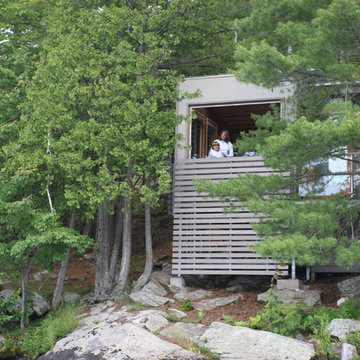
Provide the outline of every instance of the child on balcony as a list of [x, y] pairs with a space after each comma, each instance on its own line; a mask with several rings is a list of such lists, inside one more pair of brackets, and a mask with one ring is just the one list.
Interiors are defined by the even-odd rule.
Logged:
[[219, 151], [220, 149], [220, 145], [218, 140], [214, 140], [212, 144], [211, 149], [210, 149], [208, 157], [211, 158], [219, 158], [224, 157], [224, 154]]

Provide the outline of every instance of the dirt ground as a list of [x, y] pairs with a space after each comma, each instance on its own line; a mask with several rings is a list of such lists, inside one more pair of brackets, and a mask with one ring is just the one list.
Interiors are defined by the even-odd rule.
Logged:
[[[264, 291], [261, 290], [257, 291], [241, 291], [244, 299], [238, 303], [229, 305], [205, 312], [205, 317], [201, 319], [197, 316], [199, 312], [194, 310], [187, 312], [190, 321], [208, 324], [214, 321], [224, 321], [223, 315], [231, 317], [235, 321], [248, 321], [250, 317], [254, 316], [263, 306], [257, 302], [257, 294]], [[65, 285], [65, 290], [85, 293], [93, 288], [95, 271], [95, 263], [90, 253], [83, 256], [74, 258], [71, 262], [67, 274], [67, 279]], [[171, 262], [171, 239], [172, 225], [170, 216], [165, 215], [156, 219], [154, 226], [154, 259], [158, 258], [162, 258], [162, 262]], [[316, 280], [308, 283], [311, 289], [317, 289], [322, 291], [322, 304], [328, 307], [336, 307], [336, 301], [341, 297], [335, 283], [345, 276], [318, 275]], [[145, 256], [143, 247], [141, 243], [143, 239], [143, 225], [142, 220], [135, 222], [133, 230], [135, 243], [132, 258], [131, 272], [130, 276], [133, 281], [141, 275], [144, 265]], [[56, 279], [48, 279], [48, 280], [32, 284], [36, 289], [43, 292], [48, 292], [49, 298], [55, 283]], [[212, 289], [213, 297], [219, 297], [229, 295], [225, 289], [216, 288]], [[183, 306], [182, 302], [176, 301], [171, 307], [179, 309]], [[122, 300], [119, 306], [130, 302], [126, 300]], [[57, 273], [59, 267], [55, 267], [54, 272]]]

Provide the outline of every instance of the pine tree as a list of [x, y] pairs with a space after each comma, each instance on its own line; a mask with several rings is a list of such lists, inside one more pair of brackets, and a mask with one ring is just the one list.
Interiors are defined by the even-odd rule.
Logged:
[[267, 165], [289, 176], [273, 175], [265, 177], [248, 175], [217, 184], [205, 183], [199, 185], [198, 190], [207, 192], [212, 196], [229, 200], [240, 200], [250, 211], [261, 214], [261, 223], [252, 226], [264, 240], [257, 243], [256, 250], [262, 255], [289, 262], [294, 258], [299, 265], [328, 264], [334, 257], [338, 265], [352, 266], [360, 261], [359, 184], [359, 159], [358, 150], [360, 131], [360, 111], [357, 105], [359, 92], [360, 58], [357, 35], [360, 29], [360, 4], [354, 0], [315, 1], [307, 0], [281, 1], [274, 2], [253, 0], [251, 15], [237, 23], [240, 41], [236, 50], [237, 75], [240, 80], [271, 87], [287, 81], [297, 86], [293, 99], [297, 111], [288, 118], [269, 115], [257, 119], [258, 130], [243, 135], [237, 146], [242, 149], [249, 147], [262, 155]]

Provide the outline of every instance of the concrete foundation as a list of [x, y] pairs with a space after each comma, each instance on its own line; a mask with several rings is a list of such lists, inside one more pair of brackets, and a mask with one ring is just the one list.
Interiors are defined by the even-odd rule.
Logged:
[[285, 289], [294, 289], [296, 290], [303, 289], [303, 282], [298, 279], [278, 279], [277, 282], [277, 288], [278, 290]]

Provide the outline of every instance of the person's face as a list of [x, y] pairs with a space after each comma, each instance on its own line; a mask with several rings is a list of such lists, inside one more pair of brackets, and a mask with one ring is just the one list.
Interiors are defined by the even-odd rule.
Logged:
[[227, 136], [226, 137], [226, 132], [222, 132], [220, 137], [222, 141], [226, 141], [225, 140]]
[[215, 151], [219, 151], [219, 144], [213, 144], [213, 148]]

